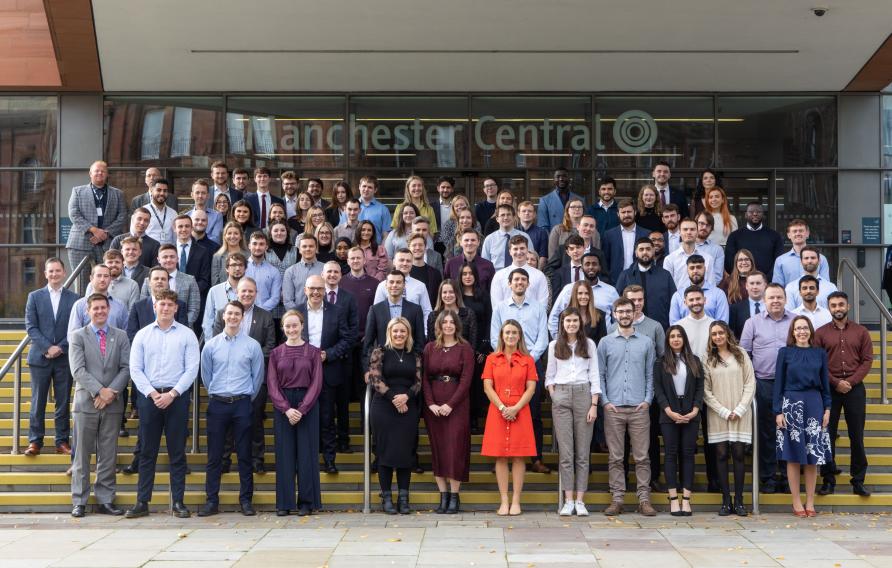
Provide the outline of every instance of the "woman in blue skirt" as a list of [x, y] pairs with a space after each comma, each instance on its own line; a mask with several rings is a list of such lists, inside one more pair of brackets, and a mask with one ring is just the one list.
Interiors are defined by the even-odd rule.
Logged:
[[[798, 517], [815, 517], [814, 500], [818, 465], [829, 463], [831, 456], [831, 446], [827, 429], [831, 402], [828, 368], [828, 359], [826, 351], [813, 345], [814, 331], [810, 320], [804, 316], [797, 316], [792, 320], [788, 335], [787, 347], [779, 349], [774, 384], [773, 408], [776, 418], [777, 430], [776, 441], [777, 459], [787, 461], [787, 474], [793, 502], [793, 514]], [[806, 502], [804, 508], [800, 494], [800, 466], [804, 466], [805, 476]]]

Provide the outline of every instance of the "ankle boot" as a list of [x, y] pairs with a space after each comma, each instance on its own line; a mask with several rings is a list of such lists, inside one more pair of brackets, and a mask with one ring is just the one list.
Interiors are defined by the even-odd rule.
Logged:
[[438, 507], [433, 511], [437, 514], [443, 514], [447, 512], [447, 508], [449, 504], [450, 496], [449, 492], [440, 492], [440, 502]]
[[391, 492], [383, 492], [382, 495], [382, 508], [384, 513], [388, 515], [397, 515], [397, 510], [394, 506]]
[[409, 491], [401, 489], [398, 493], [398, 510], [399, 514], [404, 515], [408, 515], [411, 511], [409, 505]]
[[449, 493], [449, 500], [448, 507], [446, 510], [446, 514], [457, 514], [460, 510], [460, 502], [459, 493]]
[[727, 495], [723, 495], [721, 508], [718, 514], [720, 516], [727, 516], [731, 515], [733, 511], [731, 498], [729, 494], [725, 494]]

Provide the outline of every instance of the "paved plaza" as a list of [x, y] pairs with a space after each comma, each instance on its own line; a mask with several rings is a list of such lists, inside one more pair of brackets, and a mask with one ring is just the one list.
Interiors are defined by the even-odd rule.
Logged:
[[529, 568], [543, 567], [622, 566], [671, 568], [693, 566], [731, 567], [804, 566], [811, 568], [887, 568], [892, 566], [892, 520], [888, 516], [838, 513], [800, 520], [785, 514], [768, 514], [746, 518], [724, 518], [702, 512], [682, 520], [663, 514], [653, 519], [627, 513], [614, 521], [596, 513], [586, 519], [558, 517], [555, 513], [536, 513], [508, 519], [488, 513], [466, 513], [453, 518], [424, 512], [404, 517], [386, 517], [380, 514], [328, 513], [305, 519], [290, 517], [283, 519], [268, 513], [249, 519], [233, 512], [210, 518], [178, 520], [159, 513], [140, 520], [91, 516], [76, 520], [62, 514], [0, 514], [0, 564], [3, 568], [60, 567], [117, 567], [200, 568], [233, 567], [351, 568], [494, 567]]

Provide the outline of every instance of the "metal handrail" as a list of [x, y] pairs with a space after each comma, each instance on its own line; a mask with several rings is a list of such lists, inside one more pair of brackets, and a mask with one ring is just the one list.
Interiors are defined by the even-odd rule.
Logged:
[[[21, 430], [20, 422], [21, 418], [22, 358], [25, 349], [31, 342], [30, 336], [26, 335], [21, 341], [0, 370], [0, 381], [2, 381], [12, 366], [14, 369], [13, 406], [12, 445], [11, 454], [16, 456], [20, 451], [19, 437]], [[82, 260], [63, 283], [63, 288], [69, 288], [74, 282], [77, 293], [81, 294], [79, 277], [84, 268], [89, 264], [90, 257], [86, 256]]]
[[863, 287], [867, 297], [874, 304], [883, 320], [880, 326], [880, 341], [881, 363], [880, 367], [881, 381], [881, 399], [883, 404], [888, 404], [887, 387], [887, 327], [892, 324], [892, 314], [885, 306], [880, 298], [872, 288], [862, 272], [847, 258], [840, 258], [836, 282], [842, 285], [846, 268], [852, 272], [852, 302], [854, 313], [854, 321], [860, 324], [860, 297], [861, 287]]
[[760, 493], [759, 447], [758, 416], [758, 408], [755, 391], [752, 401], [753, 438], [752, 481], [752, 513], [758, 515], [760, 511], [759, 497]]
[[367, 514], [371, 513], [370, 504], [371, 480], [370, 468], [371, 464], [370, 418], [370, 403], [372, 394], [372, 390], [371, 384], [367, 384], [363, 404], [363, 425], [364, 451], [363, 484], [363, 514]]

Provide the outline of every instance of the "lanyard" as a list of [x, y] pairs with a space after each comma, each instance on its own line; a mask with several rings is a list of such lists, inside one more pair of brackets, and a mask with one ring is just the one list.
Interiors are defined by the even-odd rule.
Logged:
[[155, 218], [159, 222], [161, 230], [163, 230], [166, 222], [167, 211], [167, 207], [165, 205], [164, 212], [164, 217], [159, 217], [155, 208], [153, 204], [150, 208]]

